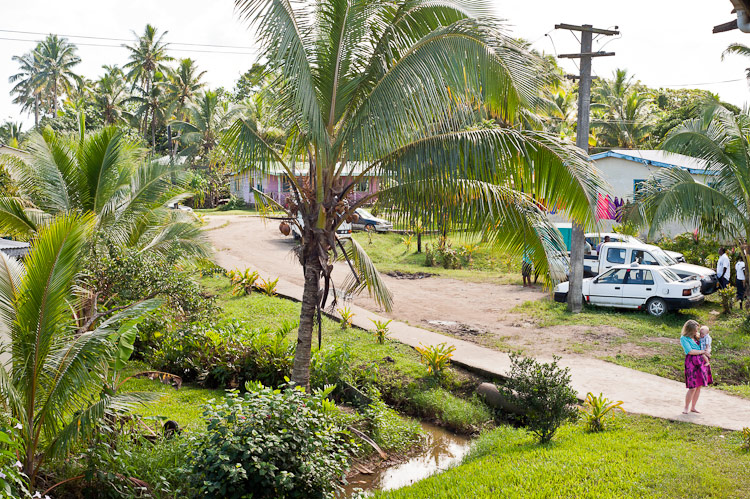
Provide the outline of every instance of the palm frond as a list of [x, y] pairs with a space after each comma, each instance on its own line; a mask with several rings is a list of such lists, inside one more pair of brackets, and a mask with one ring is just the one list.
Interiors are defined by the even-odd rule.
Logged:
[[0, 231], [11, 236], [29, 239], [47, 222], [49, 218], [45, 213], [40, 210], [27, 206], [24, 200], [17, 198], [0, 198]]
[[[366, 289], [370, 297], [372, 297], [380, 307], [387, 311], [391, 311], [393, 304], [393, 297], [369, 256], [357, 241], [352, 238], [342, 241], [345, 251], [345, 256], [352, 265], [355, 273], [350, 273], [347, 277], [344, 284], [344, 292], [348, 294], [355, 295], [360, 293]], [[344, 258], [343, 253], [339, 258]]]

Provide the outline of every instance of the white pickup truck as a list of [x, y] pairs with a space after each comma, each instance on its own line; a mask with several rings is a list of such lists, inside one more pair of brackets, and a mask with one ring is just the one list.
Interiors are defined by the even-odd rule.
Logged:
[[701, 293], [707, 295], [715, 292], [718, 279], [715, 271], [704, 267], [678, 262], [658, 247], [638, 242], [612, 242], [603, 244], [599, 255], [584, 255], [584, 277], [596, 276], [616, 266], [629, 265], [635, 263], [645, 266], [659, 266], [668, 267], [677, 274], [680, 278], [693, 277], [701, 282]]

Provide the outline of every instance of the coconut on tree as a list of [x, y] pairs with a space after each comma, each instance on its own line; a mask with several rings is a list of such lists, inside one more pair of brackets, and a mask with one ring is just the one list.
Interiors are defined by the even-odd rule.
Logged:
[[[239, 119], [226, 135], [224, 144], [240, 170], [262, 173], [281, 168], [292, 191], [291, 203], [273, 208], [287, 210], [289, 223], [298, 224], [302, 235], [298, 253], [304, 272], [304, 288], [292, 382], [308, 387], [314, 322], [321, 308], [333, 301], [332, 262], [345, 257], [354, 271], [343, 292], [352, 293], [367, 289], [382, 307], [389, 309], [393, 299], [363, 248], [355, 240], [337, 241], [336, 230], [361, 205], [375, 201], [374, 194], [353, 202], [351, 192], [365, 175], [379, 175], [381, 188], [376, 200], [401, 222], [411, 225], [418, 219], [484, 233], [489, 243], [518, 255], [527, 250], [542, 273], [548, 269], [548, 255], [562, 245], [561, 236], [547, 218], [541, 203], [558, 208], [583, 225], [594, 223], [593, 208], [600, 179], [581, 150], [546, 133], [522, 128], [522, 117], [542, 105], [541, 90], [545, 84], [544, 64], [505, 32], [501, 23], [492, 17], [490, 2], [411, 0], [384, 2], [369, 0], [325, 0], [300, 4], [284, 0], [235, 0], [239, 14], [255, 28], [269, 75], [274, 75], [272, 94], [289, 136], [283, 147], [266, 141], [253, 119]], [[275, 202], [256, 192], [256, 201]]]

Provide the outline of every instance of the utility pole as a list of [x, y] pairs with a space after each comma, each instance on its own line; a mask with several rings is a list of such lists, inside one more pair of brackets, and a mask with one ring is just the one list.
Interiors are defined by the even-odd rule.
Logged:
[[[588, 154], [588, 145], [590, 124], [591, 80], [592, 57], [615, 56], [615, 52], [592, 52], [593, 33], [608, 36], [618, 35], [620, 31], [595, 28], [591, 25], [581, 25], [557, 24], [554, 28], [581, 32], [581, 52], [576, 54], [560, 54], [558, 58], [580, 59], [580, 74], [576, 145]], [[580, 313], [583, 306], [582, 285], [585, 241], [584, 236], [584, 227], [574, 221], [571, 236], [571, 260], [569, 276], [569, 288], [567, 300], [569, 312]]]

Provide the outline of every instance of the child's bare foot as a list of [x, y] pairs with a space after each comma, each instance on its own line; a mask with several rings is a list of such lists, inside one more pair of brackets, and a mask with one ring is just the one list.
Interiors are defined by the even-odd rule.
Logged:
[[681, 413], [685, 415], [689, 414], [690, 413], [686, 410]]
[[698, 410], [694, 408], [693, 409], [692, 407], [691, 412], [698, 413], [702, 412]]

